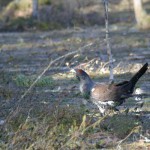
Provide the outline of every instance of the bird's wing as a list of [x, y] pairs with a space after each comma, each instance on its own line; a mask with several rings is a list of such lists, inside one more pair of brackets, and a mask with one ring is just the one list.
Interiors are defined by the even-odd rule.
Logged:
[[91, 96], [94, 100], [107, 101], [111, 101], [109, 100], [114, 101], [112, 100], [116, 99], [117, 94], [118, 96], [117, 91], [117, 86], [113, 85], [112, 84], [110, 88], [109, 84], [103, 83], [100, 84], [95, 84], [91, 90]]

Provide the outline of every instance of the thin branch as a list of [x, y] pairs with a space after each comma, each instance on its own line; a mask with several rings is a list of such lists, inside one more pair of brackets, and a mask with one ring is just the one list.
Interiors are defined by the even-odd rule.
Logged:
[[103, 0], [105, 12], [105, 20], [106, 34], [107, 49], [107, 53], [109, 58], [109, 63], [110, 77], [109, 78], [110, 82], [113, 82], [114, 81], [113, 68], [113, 57], [112, 56], [110, 43], [109, 36], [109, 29], [108, 24], [109, 26], [108, 17], [108, 0]]
[[48, 67], [45, 67], [43, 71], [35, 80], [31, 85], [24, 93], [18, 101], [17, 104], [18, 104], [15, 109], [12, 109], [12, 110], [7, 117], [7, 119], [5, 120], [9, 121], [10, 119], [11, 118], [17, 114], [18, 111], [19, 113], [20, 109], [20, 105], [19, 105], [22, 100], [31, 90], [35, 85], [37, 82], [45, 73], [53, 64], [62, 59], [71, 55], [78, 53], [79, 51], [83, 51], [84, 49], [85, 48], [90, 46], [94, 44], [92, 43], [88, 43], [90, 44], [85, 45], [82, 47], [81, 47], [77, 50], [66, 54], [61, 56], [50, 62], [47, 66]]
[[100, 124], [104, 119], [108, 117], [108, 115], [107, 115], [103, 116], [103, 117], [99, 119], [95, 122], [84, 129], [81, 134], [83, 134], [88, 130], [93, 127], [95, 127], [95, 126]]
[[127, 139], [137, 130], [140, 130], [138, 129], [142, 126], [138, 126], [134, 127], [128, 135], [123, 139], [119, 141], [118, 142], [117, 149], [119, 149], [121, 144]]

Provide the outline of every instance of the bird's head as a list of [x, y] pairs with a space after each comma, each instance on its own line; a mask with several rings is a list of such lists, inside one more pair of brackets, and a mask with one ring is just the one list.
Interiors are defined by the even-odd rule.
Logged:
[[80, 82], [80, 84], [85, 84], [89, 86], [92, 86], [93, 85], [93, 81], [92, 80], [89, 76], [84, 70], [80, 69], [72, 69], [71, 72], [75, 73], [76, 77]]
[[81, 69], [75, 69], [76, 76], [79, 81], [83, 81], [88, 80], [90, 79], [89, 75], [84, 71]]
[[79, 88], [84, 98], [88, 99], [90, 96], [91, 88], [92, 88], [94, 83], [93, 82], [87, 73], [81, 69], [74, 69], [72, 70], [76, 75], [77, 79], [79, 80], [80, 84]]

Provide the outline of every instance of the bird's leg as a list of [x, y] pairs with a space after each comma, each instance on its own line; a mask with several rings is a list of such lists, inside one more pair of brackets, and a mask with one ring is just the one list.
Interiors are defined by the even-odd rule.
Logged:
[[120, 112], [119, 109], [118, 109], [115, 107], [113, 107], [113, 110], [117, 112]]
[[112, 108], [114, 114], [120, 114], [120, 110], [115, 107]]
[[142, 108], [144, 104], [144, 102], [139, 102], [137, 103], [136, 104], [136, 105], [134, 109], [135, 112], [141, 112], [142, 111], [141, 107]]
[[105, 110], [104, 106], [100, 106], [98, 105], [99, 110], [102, 117], [106, 116], [105, 115]]

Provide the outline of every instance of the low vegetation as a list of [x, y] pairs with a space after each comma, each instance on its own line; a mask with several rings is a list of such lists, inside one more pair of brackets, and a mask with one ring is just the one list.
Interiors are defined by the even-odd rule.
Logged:
[[[149, 149], [150, 127], [149, 115], [150, 97], [142, 97], [145, 103], [141, 112], [134, 112], [134, 98], [129, 99], [125, 106], [130, 106], [131, 108], [128, 114], [123, 109], [120, 113], [112, 112], [108, 115], [101, 117], [97, 108], [88, 101], [84, 100], [80, 94], [78, 88], [78, 82], [73, 74], [69, 72], [70, 67], [81, 67], [89, 73], [94, 81], [98, 81], [107, 82], [109, 74], [105, 38], [105, 29], [97, 26], [90, 28], [75, 28], [67, 30], [44, 32], [4, 33], [0, 33], [0, 123], [0, 149], [12, 149], [16, 150], [25, 149], [30, 150], [34, 149], [53, 150], [61, 149], [65, 150], [76, 149], [108, 149], [112, 150], [119, 149]], [[128, 80], [145, 62], [150, 62], [149, 46], [150, 44], [148, 32], [140, 32], [131, 27], [131, 24], [127, 24], [110, 26], [111, 31], [110, 35], [114, 60], [114, 72], [116, 81]], [[137, 86], [143, 88], [149, 94], [150, 81], [149, 76], [150, 72], [149, 70], [138, 83]], [[76, 51], [78, 52], [61, 59], [55, 62], [36, 83], [29, 91], [28, 90], [32, 84], [48, 65], [51, 62], [64, 55]], [[17, 19], [11, 22], [18, 29], [18, 22], [24, 25], [26, 21], [30, 24], [30, 18]], [[45, 29], [50, 29], [49, 22], [38, 24], [34, 23]], [[51, 25], [59, 28], [63, 27], [55, 23]], [[61, 6], [59, 10], [63, 10]], [[27, 91], [28, 93], [24, 96]]]

